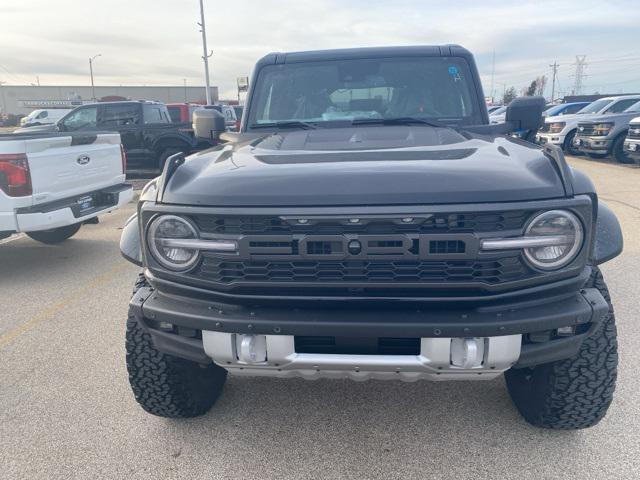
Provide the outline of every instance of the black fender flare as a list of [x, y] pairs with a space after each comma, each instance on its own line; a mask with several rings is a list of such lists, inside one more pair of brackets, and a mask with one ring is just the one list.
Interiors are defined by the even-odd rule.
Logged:
[[139, 266], [143, 266], [142, 251], [141, 239], [138, 218], [138, 214], [136, 213], [131, 216], [126, 222], [121, 235], [120, 242], [120, 251], [122, 256], [128, 261]]
[[593, 262], [598, 265], [608, 261], [619, 255], [622, 251], [623, 247], [623, 237], [621, 228], [618, 220], [613, 211], [604, 203], [599, 200], [598, 205], [597, 219], [595, 229], [595, 238], [593, 252]]

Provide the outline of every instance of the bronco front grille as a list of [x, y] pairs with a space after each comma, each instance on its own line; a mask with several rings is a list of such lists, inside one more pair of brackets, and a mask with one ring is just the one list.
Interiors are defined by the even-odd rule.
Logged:
[[518, 253], [512, 251], [501, 254], [479, 254], [480, 237], [519, 234], [534, 211], [530, 210], [501, 211], [460, 213], [429, 213], [401, 216], [368, 215], [354, 216], [267, 216], [196, 215], [191, 217], [204, 238], [221, 236], [237, 240], [238, 252], [231, 255], [203, 251], [201, 262], [187, 275], [228, 289], [267, 288], [285, 284], [290, 288], [345, 289], [372, 288], [378, 290], [400, 284], [412, 289], [430, 285], [494, 285], [526, 279], [540, 274], [529, 268]]

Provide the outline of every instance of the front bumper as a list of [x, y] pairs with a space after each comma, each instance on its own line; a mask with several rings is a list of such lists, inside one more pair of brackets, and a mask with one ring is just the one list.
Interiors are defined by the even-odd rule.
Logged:
[[624, 143], [624, 151], [628, 156], [637, 160], [640, 160], [640, 139], [631, 139], [627, 138]]
[[[317, 374], [321, 376], [363, 376], [357, 372], [367, 371], [367, 378], [379, 378], [397, 375], [397, 371], [406, 372], [405, 379], [432, 377], [449, 378], [469, 378], [467, 374], [498, 374], [515, 363], [518, 367], [540, 364], [574, 356], [584, 341], [608, 312], [608, 304], [597, 289], [591, 288], [545, 296], [535, 295], [489, 305], [469, 306], [459, 304], [406, 306], [401, 305], [357, 308], [345, 306], [302, 308], [278, 306], [261, 307], [223, 304], [207, 300], [164, 293], [149, 287], [140, 288], [130, 303], [130, 312], [150, 334], [159, 350], [201, 363], [215, 362], [235, 373], [268, 374], [278, 376]], [[391, 337], [420, 339], [422, 346], [435, 343], [425, 339], [436, 339], [451, 343], [452, 339], [481, 339], [489, 345], [497, 338], [517, 336], [523, 340], [516, 356], [505, 364], [494, 365], [484, 364], [488, 370], [450, 372], [440, 362], [447, 354], [434, 361], [432, 351], [423, 351], [409, 360], [385, 355], [340, 357], [321, 354], [301, 358], [291, 347], [293, 341], [300, 336], [327, 336], [360, 338]], [[276, 350], [267, 355], [267, 363], [247, 366], [232, 355], [235, 336], [265, 336]], [[576, 335], [531, 341], [543, 333], [570, 326], [576, 327]]]
[[612, 144], [612, 140], [606, 137], [602, 136], [595, 137], [589, 136], [576, 136], [573, 141], [574, 146], [580, 150], [586, 153], [606, 153], [610, 151]]
[[566, 134], [562, 133], [538, 133], [536, 136], [536, 143], [542, 145], [551, 144], [556, 145], [561, 147], [564, 145]]

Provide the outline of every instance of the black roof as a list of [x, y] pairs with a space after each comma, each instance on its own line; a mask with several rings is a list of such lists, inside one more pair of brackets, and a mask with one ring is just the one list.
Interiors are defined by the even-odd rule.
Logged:
[[441, 45], [439, 46], [409, 46], [373, 47], [322, 50], [294, 52], [276, 52], [270, 53], [258, 61], [258, 65], [331, 60], [367, 58], [390, 57], [425, 56], [451, 56], [472, 58], [471, 52], [458, 45]]

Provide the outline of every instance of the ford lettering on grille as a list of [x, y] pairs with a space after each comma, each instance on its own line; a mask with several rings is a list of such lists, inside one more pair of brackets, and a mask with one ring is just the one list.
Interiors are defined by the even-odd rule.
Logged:
[[364, 260], [385, 259], [460, 259], [477, 257], [479, 242], [475, 235], [471, 234], [432, 235], [428, 234], [393, 234], [371, 235], [346, 234], [341, 235], [252, 235], [242, 236], [238, 241], [240, 259], [290, 258], [324, 260], [333, 260], [356, 259]]

